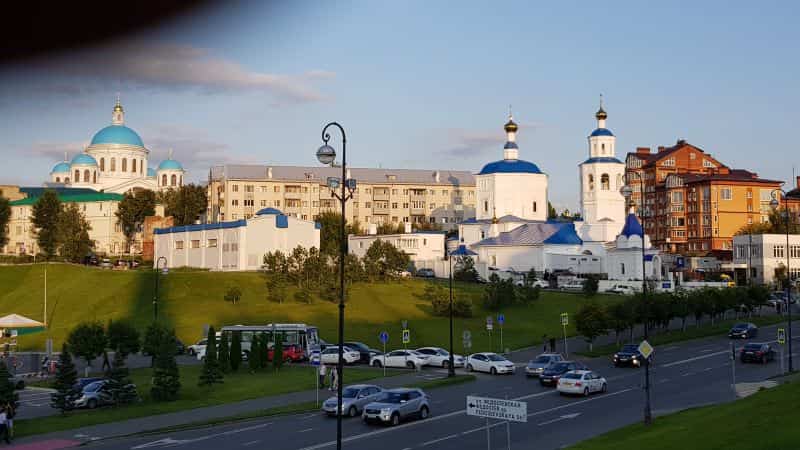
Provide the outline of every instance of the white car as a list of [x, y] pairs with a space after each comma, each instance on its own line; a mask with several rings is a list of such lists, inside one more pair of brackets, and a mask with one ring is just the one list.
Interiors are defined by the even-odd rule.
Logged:
[[607, 292], [625, 295], [634, 295], [636, 291], [631, 286], [625, 285], [618, 285], [613, 286], [607, 290]]
[[413, 350], [395, 350], [383, 355], [377, 355], [371, 358], [370, 364], [374, 367], [394, 367], [414, 369], [420, 368], [427, 365], [429, 357]]
[[[534, 278], [532, 279], [526, 280], [530, 287], [547, 288], [549, 287], [549, 285], [546, 281]], [[520, 287], [525, 286], [525, 281], [523, 280], [518, 280], [515, 284]]]
[[584, 280], [578, 279], [573, 279], [563, 284], [559, 285], [559, 289], [562, 290], [578, 291], [583, 290]]
[[587, 396], [594, 392], [607, 392], [607, 380], [595, 372], [584, 370], [576, 370], [567, 372], [559, 378], [557, 385], [557, 391], [561, 394], [570, 394]]
[[[424, 347], [416, 350], [417, 353], [428, 356], [427, 365], [437, 367], [448, 368], [450, 361], [450, 355], [448, 351], [442, 348], [434, 347]], [[464, 367], [465, 363], [465, 359], [462, 355], [453, 354], [453, 363], [454, 367]]]
[[[323, 350], [320, 355], [321, 364], [334, 365], [338, 364], [338, 345], [332, 345]], [[343, 359], [346, 364], [352, 364], [358, 362], [360, 359], [360, 352], [352, 349], [344, 345], [343, 350]]]
[[514, 363], [495, 353], [488, 352], [471, 354], [467, 359], [466, 364], [466, 368], [469, 372], [473, 371], [486, 372], [493, 375], [498, 374], [513, 374], [515, 371], [515, 367]]
[[207, 344], [207, 338], [203, 338], [196, 343], [187, 347], [187, 352], [191, 355], [198, 355], [202, 351], [204, 354]]

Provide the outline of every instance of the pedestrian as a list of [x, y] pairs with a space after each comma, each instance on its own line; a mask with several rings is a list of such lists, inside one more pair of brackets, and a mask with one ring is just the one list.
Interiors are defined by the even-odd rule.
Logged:
[[7, 424], [7, 416], [6, 411], [4, 406], [0, 410], [0, 434], [3, 438], [6, 444], [10, 444], [10, 440], [9, 435]]
[[8, 402], [6, 408], [6, 419], [7, 435], [12, 439], [14, 435], [14, 426], [13, 421], [15, 414], [15, 407], [13, 402]]
[[319, 389], [324, 389], [325, 385], [326, 373], [326, 365], [324, 364], [320, 364], [319, 373]]
[[331, 389], [333, 391], [338, 390], [339, 382], [339, 375], [338, 367], [334, 367], [331, 371], [332, 372]]
[[552, 337], [549, 339], [550, 351], [553, 353], [555, 353], [556, 349], [556, 339]]
[[542, 352], [547, 352], [547, 334], [545, 333], [542, 338], [543, 348]]

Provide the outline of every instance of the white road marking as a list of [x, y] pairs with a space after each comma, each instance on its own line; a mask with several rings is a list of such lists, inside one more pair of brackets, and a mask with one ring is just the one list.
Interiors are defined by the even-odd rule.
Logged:
[[562, 409], [589, 402], [594, 401], [605, 398], [618, 395], [634, 390], [633, 388], [629, 388], [623, 390], [610, 393], [602, 394], [600, 396], [566, 404], [544, 410], [536, 412], [530, 413], [526, 416], [531, 417]]
[[570, 414], [566, 414], [554, 419], [539, 423], [538, 426], [542, 426], [554, 423], [559, 421], [573, 419], [579, 416], [582, 413], [572, 413]]
[[301, 433], [311, 431], [314, 429], [312, 428], [308, 428], [303, 430], [298, 431], [298, 433]]
[[705, 372], [710, 371], [714, 369], [714, 367], [708, 367], [704, 369], [700, 372]]
[[262, 441], [259, 440], [256, 440], [248, 442], [241, 444], [246, 447], [249, 446], [254, 445]]
[[694, 375], [694, 372], [686, 372], [681, 375], [682, 377], [686, 377], [689, 376]]
[[660, 367], [670, 367], [695, 361], [712, 357], [724, 354], [729, 354], [731, 350], [723, 350], [717, 352], [705, 354], [705, 355], [695, 357], [677, 361], [661, 365]]
[[458, 436], [457, 434], [453, 434], [444, 437], [429, 441], [425, 442], [420, 445], [422, 447], [435, 444], [439, 442], [453, 438]]
[[232, 435], [239, 433], [263, 428], [271, 424], [271, 422], [248, 427], [226, 431], [220, 433], [216, 433], [192, 439], [177, 440], [169, 438], [159, 440], [137, 446], [131, 447], [132, 450], [136, 450], [149, 447], [168, 446], [173, 446], [189, 444], [206, 440], [212, 439], [216, 437]]

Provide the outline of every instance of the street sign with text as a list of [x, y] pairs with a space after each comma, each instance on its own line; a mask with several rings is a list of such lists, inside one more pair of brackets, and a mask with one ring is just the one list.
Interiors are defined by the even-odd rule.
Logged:
[[466, 407], [466, 411], [467, 415], [518, 422], [527, 422], [527, 403], [518, 401], [474, 396], [467, 396]]

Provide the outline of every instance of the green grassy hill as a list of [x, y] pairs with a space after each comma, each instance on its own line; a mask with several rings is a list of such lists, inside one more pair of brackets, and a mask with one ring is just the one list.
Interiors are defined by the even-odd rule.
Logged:
[[[335, 343], [337, 320], [337, 304], [318, 300], [309, 305], [290, 300], [282, 304], [269, 302], [263, 277], [260, 273], [244, 272], [230, 273], [174, 270], [160, 280], [159, 317], [174, 326], [179, 337], [187, 344], [199, 339], [204, 325], [263, 324], [271, 322], [300, 322], [318, 326], [323, 339]], [[153, 275], [152, 270], [114, 271], [59, 264], [47, 265], [49, 328], [46, 332], [20, 338], [21, 349], [43, 349], [45, 337], [52, 337], [57, 349], [72, 326], [81, 321], [129, 318], [143, 330], [152, 319]], [[390, 334], [389, 348], [400, 347], [400, 321], [409, 320], [413, 347], [435, 345], [446, 346], [448, 333], [447, 318], [432, 316], [430, 305], [419, 297], [428, 281], [413, 279], [393, 283], [357, 284], [352, 287], [346, 310], [346, 337], [379, 348], [378, 333], [386, 329]], [[530, 306], [515, 306], [505, 310], [504, 347], [515, 348], [539, 343], [543, 334], [561, 336], [559, 313], [568, 312], [572, 315], [586, 299], [580, 295], [561, 293], [543, 293], [539, 301]], [[18, 313], [40, 321], [43, 316], [43, 300], [44, 264], [0, 267], [0, 315]], [[473, 336], [473, 351], [489, 351], [489, 337], [485, 329], [485, 317], [493, 314], [479, 308], [482, 289], [479, 285], [457, 284], [457, 295], [472, 297], [475, 306], [473, 318], [455, 320], [455, 349], [462, 353], [461, 336], [463, 330], [469, 329]], [[233, 305], [223, 300], [224, 292], [234, 284], [243, 290], [242, 302]], [[495, 350], [500, 350], [499, 331], [496, 324], [493, 339]], [[612, 301], [615, 297], [599, 295], [595, 299], [601, 302]], [[575, 333], [571, 323], [567, 334]]]

